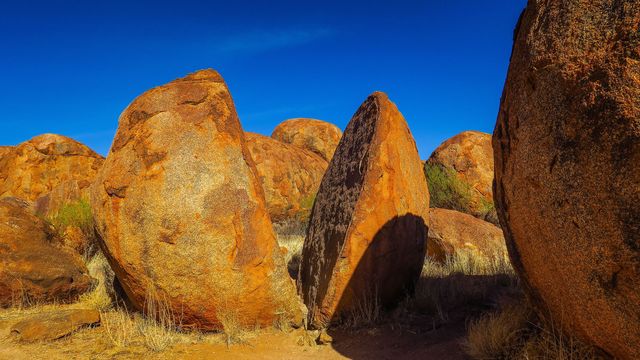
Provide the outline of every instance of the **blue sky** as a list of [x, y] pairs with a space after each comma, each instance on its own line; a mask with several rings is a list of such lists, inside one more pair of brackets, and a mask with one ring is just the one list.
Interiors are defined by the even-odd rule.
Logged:
[[385, 91], [398, 106], [410, 125], [422, 157], [426, 159], [439, 143], [464, 130], [493, 131], [511, 49], [513, 29], [527, 0], [495, 0], [333, 1], [191, 1], [108, 1], [100, 2], [51, 0], [3, 3], [0, 7], [0, 110], [0, 145], [14, 145], [42, 133], [57, 133], [75, 138], [105, 155], [111, 144], [119, 115], [134, 98], [146, 90], [202, 68], [214, 68], [222, 74], [230, 88], [244, 129], [268, 135], [279, 122], [291, 117], [311, 117], [333, 122], [343, 129], [359, 105], [373, 90]]

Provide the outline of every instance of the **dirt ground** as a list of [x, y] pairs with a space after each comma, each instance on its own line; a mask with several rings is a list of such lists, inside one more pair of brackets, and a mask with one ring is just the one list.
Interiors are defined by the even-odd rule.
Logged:
[[423, 322], [422, 326], [401, 327], [390, 325], [358, 330], [330, 330], [329, 334], [333, 337], [333, 343], [326, 345], [305, 346], [298, 345], [303, 330], [295, 330], [289, 333], [275, 330], [266, 330], [254, 332], [244, 344], [234, 344], [227, 348], [223, 335], [211, 335], [204, 341], [195, 341], [191, 343], [180, 342], [158, 352], [151, 351], [141, 343], [133, 342], [125, 347], [115, 346], [109, 339], [104, 327], [81, 330], [66, 338], [53, 342], [30, 344], [19, 344], [11, 341], [8, 337], [9, 328], [18, 319], [0, 320], [0, 359], [45, 359], [49, 360], [68, 359], [246, 359], [418, 359], [426, 360], [431, 359], [450, 360], [465, 359], [462, 344], [465, 334], [464, 322], [450, 323], [434, 329], [432, 324]]

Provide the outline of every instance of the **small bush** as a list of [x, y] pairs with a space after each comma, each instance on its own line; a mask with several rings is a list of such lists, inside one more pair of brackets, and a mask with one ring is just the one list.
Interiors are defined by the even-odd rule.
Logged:
[[471, 186], [459, 179], [455, 171], [437, 164], [432, 164], [428, 162], [425, 165], [425, 172], [427, 179], [430, 195], [430, 207], [439, 208], [450, 209], [466, 213], [470, 213], [472, 198], [472, 190]]
[[56, 230], [62, 231], [70, 226], [75, 226], [88, 233], [93, 231], [94, 223], [91, 207], [89, 203], [86, 199], [80, 199], [80, 200], [65, 204], [55, 213], [49, 218], [49, 222], [53, 225]]
[[480, 204], [479, 208], [480, 216], [486, 221], [500, 226], [494, 202], [489, 201], [484, 198], [480, 198]]
[[[85, 198], [65, 204], [56, 212], [46, 219], [53, 227], [57, 236], [64, 243], [78, 251], [84, 257], [86, 261], [89, 261], [97, 249], [97, 243], [96, 234], [94, 228], [94, 220], [90, 204]], [[75, 234], [81, 233], [79, 238], [70, 230], [76, 230]]]
[[308, 221], [310, 217], [311, 211], [315, 202], [316, 197], [315, 193], [302, 198], [300, 202], [300, 206], [301, 210], [299, 217], [299, 221], [305, 224], [309, 222]]

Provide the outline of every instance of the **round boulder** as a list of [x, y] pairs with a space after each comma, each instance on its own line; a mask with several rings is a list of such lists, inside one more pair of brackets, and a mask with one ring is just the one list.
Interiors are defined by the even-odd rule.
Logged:
[[278, 125], [274, 130], [271, 137], [279, 141], [297, 146], [306, 149], [319, 155], [328, 162], [332, 159], [334, 153], [340, 141], [342, 134], [341, 130], [336, 126], [330, 123], [318, 120], [305, 118], [296, 118], [287, 120]]
[[491, 260], [497, 258], [505, 258], [507, 254], [504, 237], [502, 230], [494, 225], [467, 214], [452, 210], [434, 208], [430, 210], [430, 216], [427, 251], [427, 255], [436, 262], [444, 263], [448, 256], [452, 256], [459, 251], [468, 251], [484, 259]]
[[137, 309], [150, 312], [161, 307], [169, 312], [174, 320], [184, 327], [204, 330], [219, 329], [232, 320], [239, 326], [272, 325], [273, 321], [301, 317], [301, 308], [278, 246], [266, 208], [263, 192], [230, 94], [222, 77], [214, 70], [203, 70], [147, 91], [132, 102], [120, 117], [118, 130], [108, 157], [92, 189], [92, 206], [105, 253], [125, 293]]
[[328, 164], [325, 160], [313, 153], [292, 145], [286, 144], [255, 133], [245, 133], [248, 148], [256, 165], [256, 169], [264, 189], [269, 213], [274, 222], [280, 222], [289, 220], [296, 221], [306, 221], [308, 217], [321, 181]]
[[79, 142], [64, 136], [51, 134], [43, 134], [12, 148], [0, 157], [0, 197], [15, 196], [32, 202], [53, 190], [56, 186], [67, 181], [76, 181], [82, 190], [88, 188], [104, 162], [104, 158]]
[[[474, 131], [465, 131], [445, 141], [433, 152], [426, 164], [427, 176], [433, 176], [430, 171], [442, 173], [444, 177], [455, 175], [456, 179], [430, 178], [432, 201], [431, 206], [449, 208], [468, 213], [481, 219], [497, 223], [493, 202], [493, 194], [492, 190], [494, 175], [494, 165], [493, 152], [490, 134]], [[450, 196], [443, 195], [441, 200], [433, 195], [436, 191], [457, 193]], [[447, 202], [456, 202], [456, 198], [460, 204], [452, 204]], [[429, 169], [435, 166], [441, 167], [438, 169]], [[441, 190], [437, 187], [446, 187]]]
[[495, 199], [512, 261], [534, 303], [568, 333], [600, 348], [618, 359], [640, 359], [640, 45], [640, 3], [633, 1], [594, 0], [589, 2], [569, 1], [530, 1], [517, 27], [513, 52], [493, 139], [496, 171]]
[[414, 139], [403, 116], [384, 93], [376, 92], [363, 103], [350, 122], [323, 179], [313, 209], [303, 249], [298, 282], [299, 291], [309, 310], [309, 323], [321, 329], [332, 321], [351, 316], [359, 307], [372, 305], [391, 306], [412, 291], [421, 272], [425, 257], [429, 215], [428, 188]]

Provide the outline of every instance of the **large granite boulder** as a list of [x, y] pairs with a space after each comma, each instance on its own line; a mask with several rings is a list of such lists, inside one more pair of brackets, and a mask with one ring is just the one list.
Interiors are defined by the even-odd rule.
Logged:
[[93, 283], [83, 262], [79, 255], [65, 249], [54, 246], [53, 234], [50, 226], [34, 214], [28, 203], [16, 198], [2, 198], [0, 202], [0, 307], [20, 306], [33, 304], [58, 303], [70, 302], [76, 300], [78, 296], [90, 289]]
[[81, 189], [87, 189], [102, 166], [104, 158], [79, 142], [64, 136], [51, 134], [43, 134], [12, 148], [0, 157], [0, 197], [15, 196], [29, 201], [33, 201], [53, 190], [57, 186], [67, 181], [76, 181]]
[[245, 133], [248, 148], [256, 165], [256, 169], [264, 189], [268, 211], [273, 221], [278, 222], [290, 220], [301, 221], [307, 220], [322, 178], [328, 166], [327, 162], [316, 154], [294, 146], [280, 142], [268, 137], [253, 133]]
[[242, 326], [271, 325], [275, 320], [288, 316], [301, 317], [301, 307], [295, 295], [295, 287], [288, 275], [266, 208], [263, 191], [227, 86], [221, 76], [213, 70], [203, 70], [147, 91], [132, 102], [120, 117], [119, 127], [107, 160], [92, 189], [92, 204], [104, 251], [124, 291], [137, 309], [153, 311], [148, 304], [161, 303], [182, 326], [197, 329], [221, 329], [225, 319], [232, 319]]
[[303, 250], [299, 276], [299, 291], [309, 310], [309, 321], [313, 326], [322, 327], [342, 317], [349, 317], [358, 307], [376, 304], [389, 307], [412, 291], [421, 272], [425, 256], [429, 216], [428, 188], [415, 142], [402, 115], [384, 93], [376, 92], [365, 101], [353, 117], [323, 179], [312, 212]]
[[636, 1], [593, 0], [531, 1], [521, 17], [515, 36], [515, 42], [493, 141], [496, 171], [495, 199], [512, 261], [535, 304], [566, 331], [620, 359], [640, 359], [640, 32], [640, 3]]
[[340, 141], [343, 132], [336, 126], [330, 123], [318, 120], [305, 118], [296, 118], [287, 120], [278, 125], [274, 130], [271, 137], [279, 141], [297, 146], [313, 152], [317, 154], [327, 161], [331, 161], [334, 153]]

